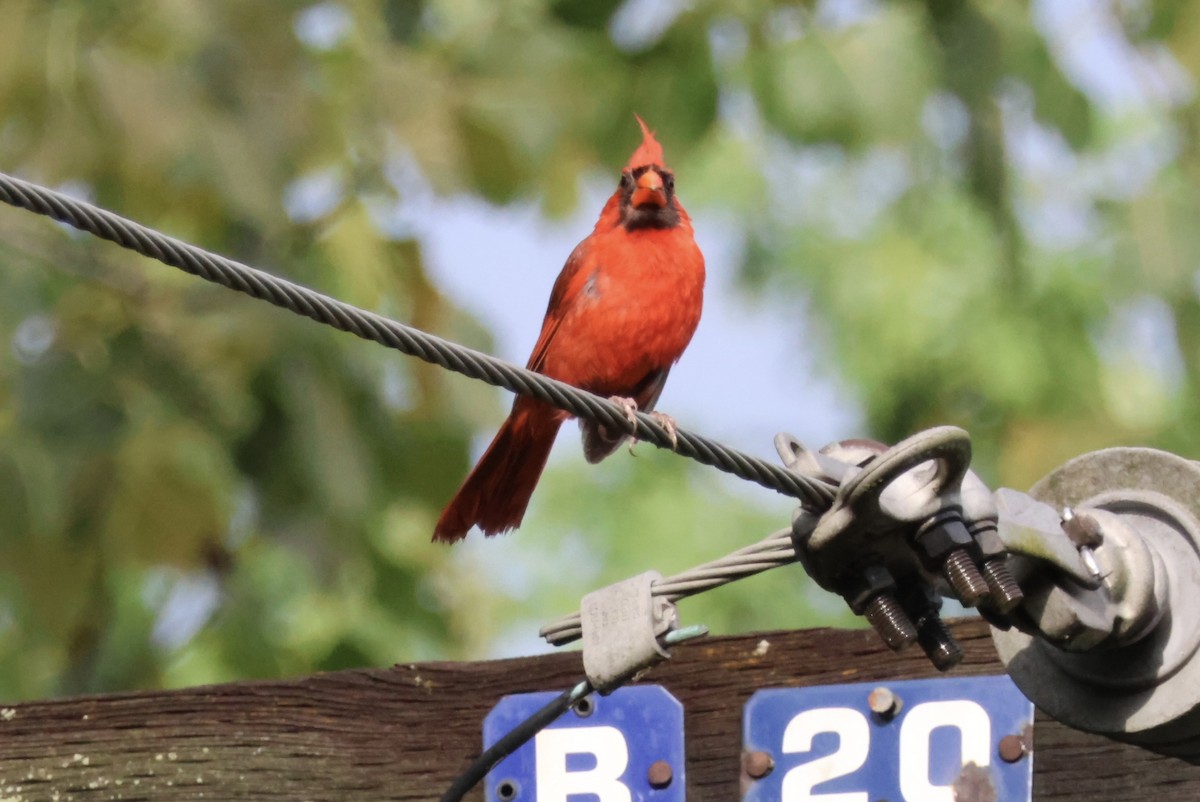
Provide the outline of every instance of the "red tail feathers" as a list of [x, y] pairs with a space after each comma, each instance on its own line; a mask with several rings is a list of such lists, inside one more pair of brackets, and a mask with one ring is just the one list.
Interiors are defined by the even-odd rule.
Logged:
[[559, 429], [566, 415], [542, 403], [523, 398], [517, 403], [477, 465], [439, 518], [433, 537], [434, 541], [453, 542], [463, 539], [474, 524], [489, 537], [518, 527], [545, 465]]

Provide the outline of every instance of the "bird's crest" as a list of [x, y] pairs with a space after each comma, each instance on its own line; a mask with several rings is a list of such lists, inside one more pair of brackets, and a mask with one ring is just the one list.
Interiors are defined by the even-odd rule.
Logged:
[[665, 167], [662, 148], [652, 132], [640, 116], [634, 114], [641, 129], [643, 136], [643, 141], [631, 156], [627, 165], [627, 169], [633, 169], [639, 167], [657, 164]]

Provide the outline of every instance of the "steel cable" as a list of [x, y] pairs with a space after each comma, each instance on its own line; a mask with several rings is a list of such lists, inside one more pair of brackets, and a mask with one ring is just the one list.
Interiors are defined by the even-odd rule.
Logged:
[[[797, 557], [792, 540], [792, 532], [790, 528], [779, 530], [766, 538], [723, 557], [671, 576], [655, 581], [651, 587], [651, 595], [664, 597], [673, 602], [770, 569], [794, 563]], [[578, 639], [582, 634], [581, 615], [577, 612], [547, 624], [538, 632], [550, 645], [560, 646]]]
[[575, 415], [633, 435], [648, 442], [794, 498], [820, 510], [828, 508], [836, 488], [680, 428], [673, 446], [669, 433], [647, 414], [636, 413], [636, 426], [632, 426], [621, 407], [604, 398], [351, 305], [270, 274], [177, 240], [93, 205], [0, 172], [0, 201], [56, 220], [206, 280], [268, 302], [276, 306], [478, 380], [542, 400]]

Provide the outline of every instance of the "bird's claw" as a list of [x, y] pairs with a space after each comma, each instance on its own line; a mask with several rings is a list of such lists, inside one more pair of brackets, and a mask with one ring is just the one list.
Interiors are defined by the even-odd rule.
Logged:
[[[652, 411], [648, 414], [666, 431], [671, 444], [672, 450], [677, 450], [678, 444], [678, 428], [674, 419], [669, 415], [656, 411]], [[628, 421], [636, 430], [638, 406], [637, 402], [631, 398], [616, 396], [611, 396], [608, 400], [622, 408]], [[634, 448], [638, 441], [636, 435], [631, 435], [628, 450], [631, 455], [635, 455]]]
[[621, 408], [626, 418], [636, 432], [638, 406], [637, 402], [632, 398], [619, 396], [610, 396], [608, 400]]
[[676, 422], [671, 416], [661, 412], [653, 411], [648, 414], [667, 432], [671, 444], [672, 450], [677, 450], [678, 444], [678, 428]]
[[[631, 398], [619, 396], [610, 396], [608, 400], [622, 408], [628, 421], [636, 432], [638, 406], [637, 402]], [[636, 435], [631, 435], [628, 449], [630, 456], [636, 456], [634, 449], [638, 441]]]

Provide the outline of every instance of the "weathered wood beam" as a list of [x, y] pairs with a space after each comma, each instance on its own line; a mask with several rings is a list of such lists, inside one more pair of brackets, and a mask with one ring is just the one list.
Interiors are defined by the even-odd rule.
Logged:
[[[479, 752], [481, 719], [503, 694], [540, 690], [562, 690], [576, 683], [582, 674], [579, 653], [561, 653], [538, 657], [483, 662], [400, 665], [391, 669], [345, 671], [295, 679], [0, 705], [0, 801], [13, 802], [88, 800], [436, 800], [459, 771]], [[916, 649], [896, 656], [882, 647], [874, 632], [819, 629], [713, 638], [674, 648], [674, 659], [654, 669], [644, 680], [666, 686], [685, 706], [688, 797], [693, 802], [729, 802], [739, 797], [741, 707], [760, 688], [930, 677], [937, 674]], [[1036, 725], [1034, 799], [1043, 801], [1200, 799], [1200, 767], [1075, 731], [1042, 716]], [[972, 618], [952, 625], [967, 655], [956, 675], [1001, 673], [985, 624]]]

